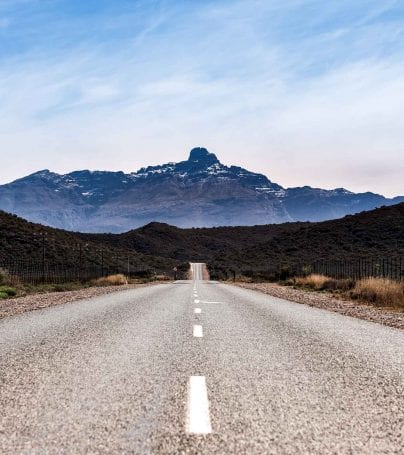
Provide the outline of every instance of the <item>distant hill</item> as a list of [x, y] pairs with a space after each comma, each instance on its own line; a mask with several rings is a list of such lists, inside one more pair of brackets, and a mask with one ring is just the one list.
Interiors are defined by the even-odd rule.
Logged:
[[355, 215], [349, 215], [341, 219], [316, 223], [289, 223], [248, 227], [226, 227], [216, 228], [182, 229], [163, 224], [153, 223], [141, 228], [121, 235], [104, 237], [103, 242], [114, 240], [116, 246], [132, 248], [145, 254], [156, 254], [181, 260], [206, 261], [218, 267], [240, 269], [252, 268], [257, 269], [265, 269], [270, 264], [301, 262], [311, 263], [317, 260], [356, 260], [361, 258], [396, 257], [404, 254], [404, 203], [365, 212]]
[[132, 173], [97, 171], [77, 171], [64, 175], [43, 170], [5, 185], [0, 185], [0, 209], [20, 216], [31, 221], [63, 229], [85, 232], [106, 232], [121, 233], [154, 221], [182, 227], [202, 227], [268, 224], [301, 221], [319, 221], [337, 218], [386, 205], [404, 202], [404, 196], [391, 199], [369, 192], [357, 194], [342, 188], [326, 190], [309, 187], [292, 188], [286, 189], [261, 174], [254, 173], [240, 167], [223, 165], [214, 154], [203, 148], [196, 148], [191, 151], [188, 159], [181, 162], [148, 167]]
[[404, 202], [393, 206], [381, 208], [336, 220], [317, 223], [290, 223], [245, 227], [199, 228], [183, 229], [159, 223], [151, 223], [141, 228], [122, 234], [83, 234], [54, 229], [31, 223], [15, 216], [0, 212], [0, 259], [16, 260], [41, 259], [42, 249], [42, 232], [46, 233], [46, 252], [48, 260], [75, 263], [81, 247], [82, 253], [88, 263], [99, 264], [102, 250], [106, 262], [114, 264], [118, 260], [124, 264], [127, 258], [138, 267], [169, 269], [176, 265], [190, 261], [207, 261], [212, 268], [227, 270], [263, 270], [274, 264], [312, 263], [317, 260], [356, 260], [362, 258], [394, 257], [404, 256]]
[[163, 258], [156, 255], [147, 255], [132, 249], [127, 249], [123, 246], [115, 246], [113, 241], [103, 243], [96, 237], [81, 238], [80, 234], [52, 228], [29, 222], [16, 216], [0, 211], [0, 264], [17, 262], [41, 264], [44, 248], [46, 261], [55, 264], [63, 264], [69, 267], [76, 267], [80, 261], [83, 266], [101, 266], [126, 269], [127, 261], [130, 261], [132, 269], [145, 270], [170, 270], [174, 265], [178, 265], [178, 261], [167, 257]]

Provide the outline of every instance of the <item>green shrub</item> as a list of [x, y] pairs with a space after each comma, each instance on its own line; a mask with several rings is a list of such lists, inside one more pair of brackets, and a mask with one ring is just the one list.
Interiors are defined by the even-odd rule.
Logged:
[[0, 292], [1, 296], [0, 297], [3, 298], [13, 297], [15, 296], [17, 292], [15, 288], [10, 287], [6, 286], [0, 286]]

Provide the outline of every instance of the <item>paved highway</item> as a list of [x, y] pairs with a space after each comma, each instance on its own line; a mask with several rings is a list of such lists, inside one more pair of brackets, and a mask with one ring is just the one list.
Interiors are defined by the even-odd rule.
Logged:
[[215, 454], [385, 454], [402, 453], [404, 444], [404, 333], [398, 330], [274, 298], [252, 291], [213, 282], [202, 282], [201, 264], [193, 264], [194, 280], [127, 291], [29, 313], [0, 321], [0, 454], [104, 454], [109, 453], [144, 454]]

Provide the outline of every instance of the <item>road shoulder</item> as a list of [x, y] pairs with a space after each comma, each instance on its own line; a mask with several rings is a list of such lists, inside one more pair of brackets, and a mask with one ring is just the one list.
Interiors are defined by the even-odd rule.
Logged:
[[340, 314], [381, 324], [398, 329], [404, 330], [404, 314], [399, 312], [351, 301], [338, 299], [329, 294], [306, 291], [273, 283], [233, 283], [236, 286], [261, 292], [279, 298], [335, 312]]
[[123, 285], [119, 286], [95, 286], [72, 291], [41, 293], [28, 295], [23, 297], [19, 297], [12, 299], [0, 300], [0, 320], [9, 317], [21, 314], [27, 312], [46, 308], [58, 305], [75, 302], [80, 300], [87, 299], [130, 289], [135, 289], [162, 283], [156, 281], [148, 283]]

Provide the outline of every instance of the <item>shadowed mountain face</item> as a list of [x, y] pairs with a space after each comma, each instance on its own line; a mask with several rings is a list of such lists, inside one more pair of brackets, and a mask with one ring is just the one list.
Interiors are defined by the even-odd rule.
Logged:
[[203, 148], [195, 148], [190, 153], [188, 160], [180, 162], [148, 167], [132, 173], [97, 171], [78, 171], [63, 175], [44, 170], [0, 187], [0, 209], [23, 217], [31, 221], [70, 230], [92, 232], [123, 232], [153, 221], [163, 222], [182, 227], [207, 227], [225, 225], [248, 225], [278, 223], [289, 221], [318, 221], [336, 218], [385, 205], [390, 205], [404, 201], [404, 197], [387, 199], [380, 195], [369, 193], [354, 194], [342, 188], [329, 191], [307, 187], [286, 189], [270, 181], [266, 176], [250, 172], [240, 167], [222, 165], [214, 154]]

